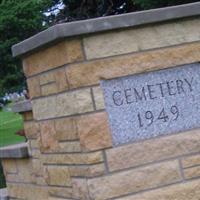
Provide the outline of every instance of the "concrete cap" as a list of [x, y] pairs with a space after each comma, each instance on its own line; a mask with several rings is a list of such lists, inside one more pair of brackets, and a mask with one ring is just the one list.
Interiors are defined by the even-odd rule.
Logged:
[[105, 31], [116, 29], [119, 29], [152, 23], [160, 22], [175, 19], [180, 19], [180, 18], [196, 16], [200, 15], [200, 2], [195, 3], [185, 4], [182, 5], [162, 8], [125, 14], [98, 18], [68, 23], [58, 24], [23, 41], [13, 46], [12, 49], [13, 56], [21, 56], [39, 48], [50, 43], [60, 40], [63, 38], [71, 37], [80, 35]]
[[9, 199], [8, 194], [8, 192], [6, 188], [2, 188], [4, 189], [0, 189], [0, 200], [8, 200]]
[[26, 101], [19, 102], [13, 105], [12, 107], [12, 111], [17, 113], [21, 113], [29, 111], [32, 111], [32, 106], [30, 100], [24, 100]]
[[0, 148], [0, 159], [9, 158], [27, 158], [29, 157], [29, 153], [28, 144], [26, 143], [21, 143], [19, 144], [11, 145], [4, 147]]

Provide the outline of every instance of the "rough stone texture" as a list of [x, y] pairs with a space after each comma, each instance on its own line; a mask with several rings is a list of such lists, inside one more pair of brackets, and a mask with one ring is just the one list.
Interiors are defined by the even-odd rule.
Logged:
[[49, 185], [60, 186], [71, 186], [71, 180], [68, 167], [64, 166], [48, 166], [46, 169], [46, 181]]
[[11, 182], [30, 183], [34, 183], [35, 179], [33, 175], [33, 171], [32, 160], [28, 159], [18, 159], [20, 160], [16, 160], [17, 170], [17, 174], [9, 174], [6, 176], [6, 180]]
[[191, 167], [198, 165], [200, 165], [200, 154], [196, 155], [195, 155], [183, 158], [182, 160], [182, 164], [184, 168]]
[[56, 96], [52, 96], [39, 99], [33, 100], [33, 110], [34, 118], [37, 120], [46, 119], [64, 116], [67, 116], [75, 114], [89, 112], [93, 110], [92, 100], [90, 91], [89, 89], [86, 89], [82, 90], [78, 90], [66, 93], [60, 94]]
[[76, 119], [72, 117], [68, 118], [56, 119], [55, 121], [56, 137], [56, 139], [60, 141], [71, 140], [75, 140], [79, 138], [76, 124]]
[[67, 78], [65, 72], [65, 68], [60, 68], [62, 69], [55, 70], [54, 73], [56, 83], [57, 87], [57, 91], [60, 92], [65, 90], [68, 89], [69, 86], [68, 85]]
[[40, 138], [36, 138], [38, 139], [29, 139], [29, 145], [31, 148], [32, 149], [39, 149], [40, 148], [39, 144], [40, 146]]
[[29, 77], [29, 76], [37, 74], [57, 67], [70, 63], [83, 60], [83, 57], [81, 48], [81, 44], [80, 40], [67, 40], [59, 43], [46, 49], [43, 49], [24, 58], [23, 61], [23, 66], [25, 74]]
[[199, 178], [200, 178], [200, 166], [195, 167], [189, 168], [188, 168], [184, 170], [184, 175], [186, 179]]
[[39, 127], [39, 123], [38, 123], [34, 121], [27, 121], [29, 122], [24, 122], [24, 126], [25, 134], [28, 139], [36, 139], [38, 136], [40, 128]]
[[57, 93], [57, 87], [55, 82], [45, 85], [42, 85], [41, 88], [41, 95], [43, 96], [47, 96], [48, 95]]
[[39, 77], [37, 76], [30, 78], [27, 79], [27, 86], [28, 84], [30, 98], [32, 99], [32, 98], [41, 96], [41, 90], [40, 86]]
[[97, 150], [107, 148], [112, 146], [111, 137], [108, 125], [107, 115], [104, 111], [103, 113], [90, 114], [90, 115], [80, 117], [77, 121], [77, 124], [80, 138], [80, 142], [83, 150], [88, 151]]
[[12, 174], [16, 174], [17, 172], [17, 165], [15, 160], [9, 159], [3, 159], [2, 162], [3, 167], [5, 175], [6, 174], [11, 173]]
[[41, 152], [50, 152], [55, 151], [58, 147], [58, 141], [56, 139], [56, 133], [54, 125], [54, 122], [52, 121], [44, 121], [46, 122], [41, 122], [40, 125], [40, 148]]
[[97, 164], [88, 166], [69, 166], [70, 175], [73, 177], [91, 177], [103, 175], [105, 172], [105, 168], [104, 164], [100, 163], [101, 164]]
[[40, 85], [44, 85], [49, 84], [55, 82], [55, 77], [53, 71], [51, 71], [40, 75], [39, 78], [39, 83]]
[[94, 87], [92, 88], [94, 96], [95, 105], [97, 110], [100, 110], [105, 108], [104, 101], [103, 93], [102, 89], [98, 86], [96, 87]]
[[50, 164], [78, 164], [94, 164], [99, 163], [103, 161], [103, 157], [102, 152], [96, 152], [92, 153], [87, 153], [81, 154], [83, 153], [64, 154], [53, 154], [51, 155], [47, 154], [42, 156], [42, 159], [43, 163]]
[[77, 178], [76, 180], [75, 177], [72, 181], [73, 191], [73, 198], [84, 200], [86, 200], [90, 199], [87, 186], [87, 181], [84, 179]]
[[51, 196], [58, 196], [64, 198], [64, 199], [69, 198], [71, 199], [72, 197], [72, 188], [70, 187], [50, 187], [49, 186], [48, 191]]
[[172, 67], [178, 65], [186, 64], [190, 63], [199, 62], [200, 58], [200, 42], [195, 42], [197, 43], [182, 45], [178, 46], [169, 48], [161, 49], [145, 52], [140, 53], [121, 56], [110, 58], [92, 61], [86, 63], [76, 64], [71, 65], [66, 68], [66, 71], [70, 87], [70, 88], [74, 88], [91, 85], [98, 84], [100, 79], [108, 79], [139, 73]]
[[119, 147], [107, 150], [106, 153], [108, 164], [109, 170], [112, 171], [138, 166], [143, 164], [152, 162], [171, 158], [181, 156], [181, 155], [199, 152], [200, 146], [200, 130], [191, 130], [193, 131], [186, 132], [179, 135], [179, 134], [171, 136], [166, 136], [161, 138], [153, 139], [133, 144], [126, 145]]
[[119, 198], [119, 200], [199, 200], [200, 192], [200, 180], [196, 180], [191, 182], [178, 184], [163, 188], [147, 192], [145, 192], [142, 194], [135, 195], [129, 196], [123, 198]]
[[71, 23], [67, 23], [59, 24], [55, 26], [51, 27], [47, 30], [40, 33], [31, 38], [13, 46], [12, 49], [14, 56], [18, 56], [38, 48], [46, 44], [51, 43], [56, 40], [63, 38], [84, 34], [111, 30], [136, 26], [156, 22], [164, 21], [168, 20], [181, 18], [194, 16], [198, 16], [199, 14], [200, 7], [199, 3], [191, 3], [193, 4], [188, 4], [170, 7], [150, 10], [130, 13], [121, 15], [110, 16], [101, 18], [87, 20]]
[[32, 163], [33, 173], [35, 177], [43, 176], [45, 171], [45, 170], [42, 163], [40, 159], [32, 159]]
[[92, 59], [124, 54], [126, 53], [137, 52], [145, 50], [157, 48], [169, 46], [191, 42], [198, 41], [200, 40], [200, 36], [198, 33], [200, 30], [200, 21], [198, 17], [194, 19], [182, 20], [160, 24], [146, 26], [128, 30], [125, 30], [107, 33], [86, 37], [84, 40], [84, 45], [87, 59]]
[[48, 193], [46, 189], [46, 188], [36, 186], [29, 184], [14, 184], [8, 183], [10, 184], [7, 184], [8, 189], [8, 193], [10, 197], [14, 197], [20, 199], [34, 200], [39, 199], [48, 199]]
[[130, 193], [137, 192], [147, 189], [156, 187], [160, 185], [165, 185], [176, 182], [181, 180], [179, 173], [178, 165], [178, 161], [172, 161], [164, 163], [157, 164], [137, 169], [130, 170], [105, 177], [96, 178], [94, 179], [88, 180], [89, 190], [91, 197], [96, 200], [102, 200], [117, 197], [121, 195], [125, 195]]
[[30, 96], [32, 99], [37, 97], [50, 95], [53, 94], [60, 92], [61, 92], [68, 89], [68, 85], [67, 78], [65, 72], [65, 67], [63, 67], [58, 69], [52, 70], [50, 71], [27, 79], [27, 83], [28, 82]]
[[80, 143], [79, 141], [68, 141], [70, 142], [66, 141], [68, 142], [61, 142], [59, 143], [59, 147], [57, 151], [55, 152], [65, 152], [69, 153], [76, 152], [81, 152], [81, 148]]

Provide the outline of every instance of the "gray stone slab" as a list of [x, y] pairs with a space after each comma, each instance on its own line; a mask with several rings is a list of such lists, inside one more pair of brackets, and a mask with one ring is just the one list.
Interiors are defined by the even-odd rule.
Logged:
[[32, 106], [30, 100], [25, 100], [27, 101], [24, 101], [17, 103], [12, 106], [12, 111], [14, 112], [21, 113], [29, 111], [32, 111]]
[[21, 144], [12, 145], [0, 148], [0, 159], [7, 158], [28, 158], [29, 156], [29, 151], [27, 143], [19, 143]]
[[114, 145], [119, 145], [124, 143], [133, 142], [156, 137], [158, 136], [172, 134], [200, 127], [200, 63], [195, 64], [191, 64], [168, 69], [141, 74], [133, 75], [111, 80], [102, 80], [101, 83], [104, 93], [105, 102], [112, 134]]
[[59, 24], [52, 27], [32, 37], [28, 38], [28, 39], [13, 46], [12, 49], [13, 56], [20, 56], [48, 44], [67, 37], [71, 37], [86, 34], [117, 29], [119, 29], [152, 23], [181, 18], [188, 17], [196, 16], [200, 15], [200, 3], [194, 3], [176, 6], [163, 8], [144, 11], [126, 14], [104, 17], [93, 19], [68, 23]]
[[1, 189], [0, 190], [0, 200], [9, 200], [8, 193], [7, 189], [5, 188]]

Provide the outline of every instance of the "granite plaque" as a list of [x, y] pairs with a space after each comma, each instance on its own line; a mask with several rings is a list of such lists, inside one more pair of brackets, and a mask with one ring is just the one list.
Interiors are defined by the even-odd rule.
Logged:
[[106, 107], [107, 112], [109, 117], [109, 121], [113, 139], [113, 145], [119, 145], [125, 143], [138, 141], [158, 136], [176, 133], [187, 130], [200, 127], [200, 63], [185, 65], [168, 69], [141, 74], [132, 75], [125, 77], [109, 80], [101, 80], [101, 87], [103, 88]]

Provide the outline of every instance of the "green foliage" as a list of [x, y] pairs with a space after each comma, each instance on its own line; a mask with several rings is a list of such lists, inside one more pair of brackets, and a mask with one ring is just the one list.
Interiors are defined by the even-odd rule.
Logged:
[[42, 13], [52, 6], [53, 2], [52, 0], [1, 0], [0, 3], [0, 97], [4, 93], [9, 91], [13, 91], [17, 90], [24, 85], [25, 82], [22, 73], [21, 63], [20, 63], [19, 59], [13, 58], [11, 52], [11, 46], [37, 33], [45, 28], [44, 23], [46, 21], [48, 21], [47, 17]]
[[61, 9], [59, 14], [52, 20], [53, 24], [59, 23], [62, 22], [66, 22], [91, 18], [104, 16], [113, 15], [125, 13], [132, 12], [140, 10], [150, 9], [175, 5], [196, 2], [200, 0], [62, 0], [63, 4], [65, 5], [64, 9]]
[[190, 3], [194, 2], [198, 2], [200, 0], [133, 0], [134, 3], [139, 6], [143, 9], [150, 9], [163, 7], [176, 5]]

